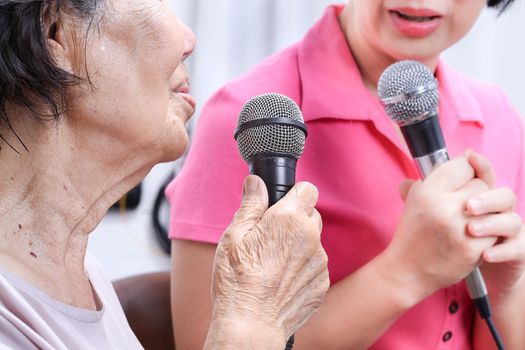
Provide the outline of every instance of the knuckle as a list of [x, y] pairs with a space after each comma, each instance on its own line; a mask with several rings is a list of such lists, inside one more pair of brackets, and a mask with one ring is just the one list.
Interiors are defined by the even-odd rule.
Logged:
[[319, 192], [316, 186], [308, 182], [300, 182], [294, 187], [296, 190], [296, 194], [301, 202], [302, 202], [308, 207], [314, 207], [318, 200], [319, 196]]
[[509, 188], [503, 188], [502, 191], [504, 195], [508, 198], [509, 202], [511, 202], [513, 207], [516, 205], [518, 199], [517, 196], [513, 190]]
[[329, 273], [328, 269], [325, 269], [322, 274], [321, 277], [322, 281], [322, 285], [321, 287], [324, 293], [327, 292], [330, 287], [330, 282]]
[[523, 239], [519, 240], [518, 240], [516, 245], [517, 247], [517, 249], [522, 257], [525, 256], [525, 240]]
[[475, 264], [480, 260], [481, 256], [481, 252], [472, 245], [467, 245], [463, 247], [463, 256], [468, 264]]
[[511, 217], [510, 219], [512, 223], [511, 226], [511, 230], [517, 234], [523, 229], [523, 225], [521, 217], [518, 213], [514, 212], [512, 214], [511, 212]]
[[328, 256], [324, 250], [324, 249], [321, 248], [322, 253], [321, 261], [322, 259], [322, 264], [324, 267], [327, 274], [328, 274]]
[[490, 189], [488, 184], [486, 182], [479, 178], [475, 178], [471, 180], [472, 185], [475, 192], [480, 193], [488, 191]]
[[254, 198], [246, 198], [243, 202], [241, 206], [234, 215], [234, 220], [242, 220], [249, 219], [261, 214], [265, 209], [260, 201]]
[[324, 269], [328, 268], [327, 267], [328, 261], [328, 257], [320, 242], [317, 244], [317, 248], [316, 257], [318, 261], [319, 266], [320, 266]]
[[322, 231], [323, 227], [323, 221], [321, 216], [317, 209], [314, 209], [314, 211], [312, 215], [314, 223], [316, 224], [316, 226], [318, 229], [319, 235]]
[[301, 181], [303, 182], [299, 182], [296, 186], [298, 187], [303, 191], [307, 192], [307, 193], [316, 197], [317, 197], [318, 193], [318, 190], [316, 186], [311, 183], [306, 181]]

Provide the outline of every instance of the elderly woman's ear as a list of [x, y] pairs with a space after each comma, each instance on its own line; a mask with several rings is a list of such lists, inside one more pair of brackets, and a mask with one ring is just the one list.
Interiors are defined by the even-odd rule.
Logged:
[[[83, 56], [82, 54], [84, 45], [81, 45], [82, 40], [87, 40], [88, 31], [77, 28], [83, 28], [84, 26], [78, 24], [83, 20], [78, 19], [77, 24], [71, 21], [64, 21], [59, 14], [49, 14], [43, 18], [42, 24], [45, 29], [47, 47], [57, 67], [70, 74], [78, 76], [82, 66]], [[83, 33], [84, 38], [80, 37]]]

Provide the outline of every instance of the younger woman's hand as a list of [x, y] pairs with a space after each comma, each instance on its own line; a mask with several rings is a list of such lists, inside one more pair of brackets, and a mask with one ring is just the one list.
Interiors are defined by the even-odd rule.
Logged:
[[525, 268], [525, 230], [523, 226], [522, 219], [515, 211], [517, 199], [513, 191], [507, 188], [498, 188], [494, 189], [495, 175], [490, 163], [486, 158], [476, 153], [470, 153], [469, 161], [479, 174], [483, 174], [483, 178], [489, 184], [490, 190], [473, 197], [467, 203], [467, 213], [472, 217], [468, 227], [468, 233], [473, 237], [493, 237], [497, 239], [497, 243], [483, 252], [483, 262], [481, 269], [490, 294], [495, 298], [512, 291], [521, 279]]
[[495, 236], [481, 237], [473, 236], [466, 231], [472, 218], [466, 209], [467, 203], [470, 199], [488, 191], [492, 180], [487, 180], [487, 175], [479, 172], [484, 170], [473, 166], [469, 160], [470, 154], [450, 161], [438, 167], [423, 181], [407, 181], [400, 186], [401, 195], [405, 203], [405, 208], [392, 242], [384, 252], [391, 270], [404, 274], [412, 281], [407, 288], [411, 290], [416, 301], [420, 301], [437, 290], [451, 285], [466, 277], [481, 261], [483, 252], [494, 245], [497, 239]]

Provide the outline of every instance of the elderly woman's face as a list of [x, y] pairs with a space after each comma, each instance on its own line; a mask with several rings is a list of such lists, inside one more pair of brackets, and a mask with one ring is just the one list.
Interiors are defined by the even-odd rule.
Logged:
[[72, 111], [81, 116], [83, 129], [103, 142], [109, 141], [116, 154], [128, 154], [132, 158], [137, 156], [150, 157], [153, 162], [172, 160], [182, 155], [188, 145], [188, 137], [184, 125], [194, 112], [195, 103], [189, 94], [189, 81], [183, 60], [193, 51], [195, 40], [192, 32], [176, 18], [175, 14], [169, 9], [167, 1], [151, 0], [107, 0], [99, 27], [93, 31], [86, 47], [86, 67], [95, 90], [83, 94], [73, 102]]

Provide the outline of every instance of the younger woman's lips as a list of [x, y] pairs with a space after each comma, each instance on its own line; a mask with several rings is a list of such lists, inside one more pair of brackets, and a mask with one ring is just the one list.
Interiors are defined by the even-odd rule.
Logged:
[[408, 7], [404, 7], [400, 8], [393, 8], [388, 10], [398, 12], [400, 13], [408, 16], [419, 17], [443, 17], [441, 16], [443, 15], [436, 11], [428, 9], [416, 9]]
[[422, 38], [430, 35], [438, 29], [441, 23], [442, 17], [434, 11], [426, 10], [400, 9], [388, 10], [394, 27], [401, 33], [406, 36], [414, 38]]

